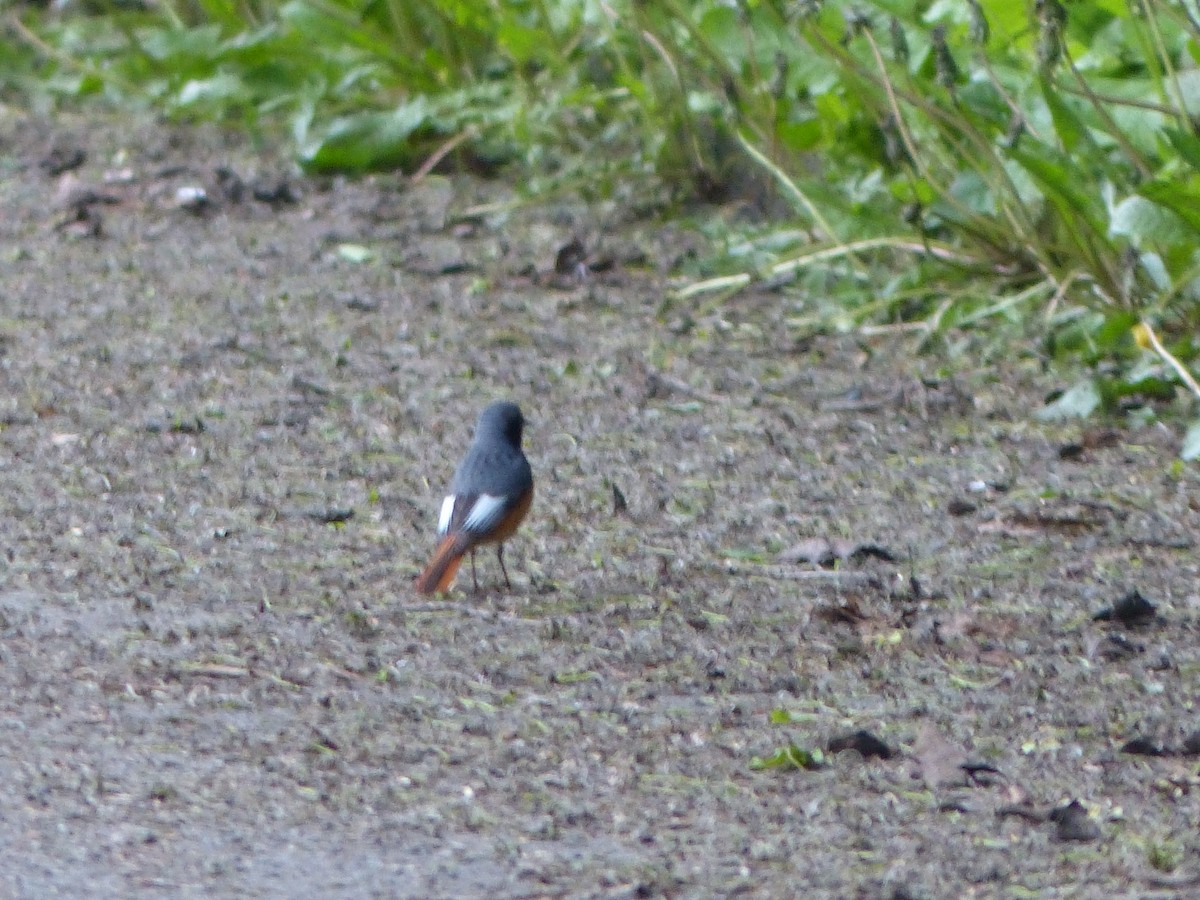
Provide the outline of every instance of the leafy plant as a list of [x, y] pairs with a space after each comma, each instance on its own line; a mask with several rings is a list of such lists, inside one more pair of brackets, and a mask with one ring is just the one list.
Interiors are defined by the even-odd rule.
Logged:
[[39, 105], [100, 98], [121, 105], [150, 105], [177, 117], [234, 120], [256, 130], [275, 131], [281, 122], [289, 127], [301, 162], [313, 172], [360, 172], [372, 169], [432, 167], [451, 152], [461, 151], [469, 164], [486, 167], [510, 162], [583, 177], [580, 149], [608, 130], [607, 138], [634, 145], [612, 109], [613, 99], [628, 96], [616, 84], [601, 46], [606, 32], [596, 27], [601, 4], [545, 0], [483, 4], [465, 0], [289, 0], [285, 3], [218, 0], [172, 1], [151, 9], [111, 5], [103, 15], [51, 15], [30, 8], [6, 15], [6, 30], [17, 39], [10, 59], [0, 56], [0, 84], [35, 95]]
[[0, 41], [0, 90], [19, 93], [44, 107], [70, 101], [142, 105], [180, 117], [220, 118], [269, 134], [287, 125], [301, 163], [316, 173], [400, 167], [418, 177], [448, 158], [475, 169], [513, 166], [531, 194], [619, 195], [638, 205], [670, 197], [742, 201], [758, 221], [720, 234], [725, 250], [700, 280], [678, 291], [672, 302], [713, 308], [764, 282], [782, 292], [796, 326], [915, 333], [926, 346], [944, 345], [952, 334], [989, 334], [1000, 348], [1035, 335], [1047, 356], [1098, 367], [1089, 385], [1049, 414], [1121, 409], [1148, 385], [1200, 395], [1193, 375], [1200, 315], [1200, 19], [1188, 5], [1168, 0], [1039, 0], [1029, 4], [997, 0], [863, 0], [852, 5], [814, 0], [506, 0], [170, 0], [148, 8], [100, 0], [102, 12], [57, 14], [29, 6], [12, 9], [2, 19], [11, 41]]
[[771, 227], [738, 254], [756, 259], [756, 267], [694, 283], [676, 294], [678, 302], [718, 291], [723, 299], [754, 283], [799, 280], [800, 296], [816, 296], [802, 278], [816, 276], [834, 287], [839, 314], [815, 316], [817, 322], [914, 324], [928, 337], [983, 323], [1042, 321], [1050, 351], [1120, 363], [1122, 373], [1090, 388], [1102, 401], [1179, 383], [1200, 398], [1200, 387], [1184, 365], [1197, 357], [1193, 336], [1200, 321], [1200, 137], [1195, 126], [1200, 108], [1200, 23], [1180, 5], [1152, 0], [1130, 6], [1105, 0], [1041, 0], [1033, 7], [996, 0], [921, 3], [712, 3], [638, 7], [690, 89], [680, 101], [707, 117], [711, 129], [731, 135], [791, 202], [794, 216], [786, 232]]

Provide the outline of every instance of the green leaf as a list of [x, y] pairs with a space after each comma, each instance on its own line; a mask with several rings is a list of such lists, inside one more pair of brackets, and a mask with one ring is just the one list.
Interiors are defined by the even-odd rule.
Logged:
[[1102, 404], [1102, 396], [1099, 386], [1094, 379], [1088, 379], [1073, 386], [1052, 402], [1037, 412], [1037, 419], [1044, 421], [1053, 421], [1071, 418], [1084, 418], [1096, 411]]
[[[1110, 30], [1119, 15], [1127, 15], [1127, 10], [1123, 4], [1123, 0], [1114, 3], [1110, 0], [1090, 0], [1074, 5], [1067, 20], [1069, 36], [1089, 49], [1098, 39], [1098, 33], [1106, 29]], [[1118, 31], [1116, 37], [1127, 40], [1133, 36]]]
[[220, 27], [215, 24], [188, 29], [155, 28], [140, 30], [137, 36], [139, 49], [157, 61], [168, 64], [177, 71], [200, 60], [210, 60], [218, 56], [220, 37]]
[[1193, 119], [1200, 117], [1200, 70], [1192, 67], [1175, 72], [1175, 82], [1180, 94], [1185, 112]]
[[1143, 197], [1135, 195], [1126, 198], [1115, 205], [1111, 211], [1108, 233], [1112, 237], [1119, 236], [1128, 237], [1137, 247], [1149, 244], [1171, 246], [1192, 238], [1194, 232], [1186, 227], [1183, 221], [1169, 209]]
[[1126, 347], [1132, 342], [1132, 330], [1138, 321], [1138, 316], [1131, 311], [1114, 311], [1103, 317], [1103, 322], [1090, 336], [1093, 346], [1108, 355], [1113, 354], [1121, 348]]
[[498, 43], [514, 62], [522, 64], [544, 57], [549, 49], [543, 32], [536, 29], [527, 27], [515, 22], [509, 22], [502, 25], [497, 35]]
[[1069, 152], [1074, 150], [1080, 142], [1084, 140], [1087, 134], [1086, 127], [1073, 110], [1060, 96], [1057, 89], [1044, 77], [1038, 79], [1040, 90], [1050, 112], [1055, 129], [1064, 148]]
[[198, 0], [198, 6], [203, 10], [205, 18], [218, 24], [231, 31], [241, 30], [246, 24], [241, 17], [239, 8], [230, 0]]
[[379, 56], [389, 56], [395, 52], [395, 48], [380, 46], [380, 39], [371, 29], [363, 27], [349, 8], [343, 9], [335, 4], [318, 4], [301, 0], [293, 0], [279, 7], [279, 18], [312, 43], [313, 48], [337, 44], [346, 45], [357, 45], [365, 49], [374, 50]]
[[85, 97], [99, 92], [104, 88], [104, 83], [98, 76], [88, 73], [62, 72], [48, 78], [45, 82], [45, 86], [53, 92], [72, 97]]
[[1142, 271], [1148, 276], [1155, 287], [1163, 292], [1171, 289], [1172, 279], [1166, 263], [1161, 255], [1152, 251], [1144, 251], [1138, 257], [1138, 264]]
[[1054, 322], [1046, 337], [1046, 350], [1057, 359], [1068, 358], [1072, 356], [1082, 356], [1091, 361], [1093, 352], [1097, 349], [1097, 336], [1105, 328], [1107, 319], [1103, 313], [1096, 311], [1076, 310], [1067, 315], [1062, 322]]
[[210, 78], [189, 80], [181, 87], [175, 103], [180, 107], [187, 107], [207, 104], [222, 105], [232, 99], [246, 97], [246, 92], [242, 81], [232, 74], [222, 73]]
[[714, 4], [700, 19], [698, 30], [723, 56], [739, 65], [741, 60], [746, 54], [746, 43], [744, 34], [735, 9], [723, 4]]
[[[990, 216], [996, 213], [995, 199], [985, 179], [974, 171], [965, 171], [960, 173], [949, 187], [949, 196], [959, 205], [978, 215]], [[941, 211], [943, 204], [938, 203], [934, 207]]]
[[1200, 171], [1200, 139], [1192, 134], [1181, 129], [1167, 127], [1162, 132], [1179, 155], [1194, 169]]
[[1101, 384], [1102, 393], [1106, 396], [1114, 399], [1132, 396], [1141, 396], [1149, 400], [1170, 401], [1177, 394], [1177, 386], [1175, 382], [1166, 378], [1153, 376], [1135, 378], [1107, 379]]
[[767, 757], [751, 757], [750, 768], [756, 771], [770, 769], [795, 770], [811, 770], [820, 768], [825, 765], [825, 758], [823, 753], [820, 749], [805, 750], [794, 744], [788, 744]]
[[1019, 35], [1029, 30], [1029, 20], [1026, 9], [1019, 3], [1014, 3], [1009, 0], [981, 0], [981, 6], [988, 21], [992, 35], [992, 43], [997, 46], [1006, 46]]
[[[1170, 231], [1163, 233], [1163, 238], [1171, 238], [1172, 242], [1195, 241], [1195, 232], [1200, 230], [1200, 188], [1192, 183], [1185, 183], [1179, 180], [1160, 180], [1146, 183], [1138, 187], [1138, 194], [1157, 205], [1160, 209], [1164, 208], [1174, 214], [1168, 223], [1164, 222], [1162, 226]], [[1180, 218], [1195, 231], [1190, 232], [1184, 230]]]
[[1097, 216], [1099, 197], [1086, 191], [1087, 181], [1079, 178], [1069, 160], [1043, 146], [1039, 146], [1037, 153], [1021, 148], [1014, 148], [1010, 151], [1012, 156], [1033, 178], [1060, 209], [1063, 215], [1084, 218], [1094, 233], [1103, 234], [1107, 231], [1101, 224]]
[[815, 118], [808, 118], [803, 120], [784, 122], [777, 125], [776, 132], [778, 137], [783, 144], [793, 151], [810, 150], [818, 145], [822, 136], [821, 122]]
[[419, 97], [389, 113], [365, 112], [337, 119], [330, 125], [323, 138], [301, 151], [301, 163], [311, 172], [361, 172], [393, 167], [409, 161], [413, 154], [409, 139], [416, 130], [426, 123], [427, 105], [423, 97]]

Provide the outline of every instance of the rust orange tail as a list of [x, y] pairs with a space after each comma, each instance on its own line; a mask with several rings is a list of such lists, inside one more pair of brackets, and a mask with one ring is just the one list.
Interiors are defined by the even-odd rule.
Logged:
[[424, 570], [415, 580], [414, 585], [418, 593], [431, 594], [447, 591], [454, 579], [463, 557], [470, 547], [461, 540], [460, 535], [447, 535], [439, 545], [432, 559]]

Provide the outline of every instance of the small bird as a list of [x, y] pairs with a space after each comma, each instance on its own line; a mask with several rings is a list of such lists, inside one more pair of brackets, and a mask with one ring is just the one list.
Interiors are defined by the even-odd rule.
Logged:
[[518, 406], [513, 402], [497, 401], [487, 406], [480, 415], [472, 443], [453, 476], [449, 492], [441, 506], [438, 533], [442, 538], [430, 562], [414, 582], [417, 592], [431, 594], [448, 590], [466, 553], [471, 553], [473, 581], [478, 592], [478, 581], [475, 572], [475, 552], [480, 545], [494, 543], [506, 584], [511, 588], [503, 557], [503, 542], [512, 536], [530, 509], [533, 497], [533, 479], [529, 464], [520, 446], [525, 421]]

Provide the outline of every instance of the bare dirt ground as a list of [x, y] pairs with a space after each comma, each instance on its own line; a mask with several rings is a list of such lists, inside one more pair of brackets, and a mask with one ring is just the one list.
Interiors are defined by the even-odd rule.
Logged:
[[[1032, 355], [989, 366], [914, 356], [909, 339], [811, 336], [788, 329], [789, 303], [777, 294], [744, 297], [704, 314], [661, 313], [666, 274], [698, 241], [686, 229], [624, 220], [616, 208], [520, 207], [504, 185], [433, 180], [412, 189], [393, 179], [317, 183], [291, 177], [281, 161], [214, 131], [77, 119], [50, 124], [0, 114], [0, 453], [3, 559], [0, 575], [0, 896], [267, 897], [1183, 897], [1200, 895], [1197, 683], [1200, 674], [1197, 469], [1174, 464], [1178, 435], [1162, 424], [1109, 432], [1031, 419], [1053, 382]], [[538, 491], [532, 515], [506, 555], [515, 586], [505, 591], [492, 554], [480, 555], [481, 590], [433, 600], [413, 596], [409, 583], [433, 546], [437, 506], [479, 407], [500, 396], [522, 403]], [[556, 251], [575, 235], [613, 266], [579, 285], [551, 276]], [[816, 538], [871, 545], [894, 558], [861, 553], [828, 570], [805, 561]], [[1135, 589], [1157, 607], [1143, 623], [1092, 619]], [[788, 748], [825, 751], [823, 767], [756, 766]], [[893, 752], [831, 751], [860, 729]], [[178, 205], [198, 185], [211, 200], [203, 210]]]

